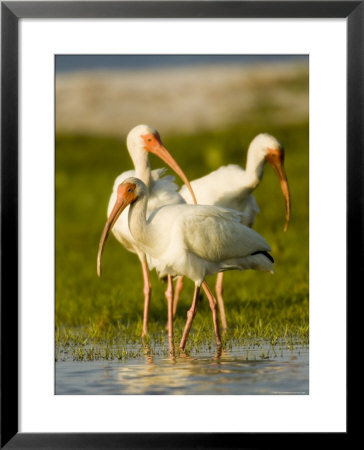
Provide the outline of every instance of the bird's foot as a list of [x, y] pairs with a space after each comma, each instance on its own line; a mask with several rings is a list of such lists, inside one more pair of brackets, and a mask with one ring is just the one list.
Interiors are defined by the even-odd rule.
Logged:
[[216, 351], [214, 357], [212, 358], [216, 360], [219, 359], [221, 357], [222, 351], [222, 345], [220, 344], [221, 345], [217, 345]]

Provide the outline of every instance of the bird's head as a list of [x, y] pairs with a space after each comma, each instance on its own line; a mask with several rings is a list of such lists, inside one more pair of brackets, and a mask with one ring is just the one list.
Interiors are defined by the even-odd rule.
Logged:
[[198, 203], [189, 181], [187, 177], [181, 168], [164, 146], [160, 137], [159, 132], [147, 125], [138, 125], [130, 131], [127, 137], [127, 144], [128, 150], [135, 165], [141, 160], [146, 161], [148, 152], [154, 154], [164, 161], [181, 179], [188, 188], [194, 200], [194, 203]]
[[162, 144], [160, 136], [157, 130], [147, 125], [142, 124], [136, 126], [128, 133], [126, 141], [130, 154], [137, 149], [141, 150], [150, 151], [157, 149]]
[[101, 275], [101, 260], [104, 246], [108, 236], [117, 220], [126, 207], [135, 202], [146, 195], [148, 191], [146, 185], [139, 179], [131, 176], [118, 186], [117, 191], [117, 197], [113, 208], [107, 220], [100, 239], [97, 260], [97, 271], [99, 278]]
[[251, 151], [257, 153], [258, 157], [266, 161], [271, 165], [279, 179], [282, 192], [285, 199], [286, 213], [284, 231], [286, 231], [290, 220], [291, 208], [290, 193], [286, 174], [284, 164], [285, 153], [282, 144], [273, 136], [267, 133], [261, 133], [254, 138], [250, 146]]

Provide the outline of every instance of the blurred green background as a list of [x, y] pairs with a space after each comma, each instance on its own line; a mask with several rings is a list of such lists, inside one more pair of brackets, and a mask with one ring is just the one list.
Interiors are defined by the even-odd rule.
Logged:
[[[120, 65], [111, 66], [89, 57], [89, 65], [77, 66], [77, 58], [61, 61], [57, 55], [56, 92], [56, 341], [57, 347], [74, 346], [82, 347], [96, 342], [105, 346], [139, 342], [142, 324], [143, 298], [140, 264], [136, 255], [127, 252], [112, 236], [104, 250], [102, 279], [96, 276], [96, 258], [99, 240], [106, 218], [106, 209], [116, 175], [133, 167], [125, 143], [126, 133], [136, 124], [145, 123], [158, 129], [166, 147], [179, 163], [191, 181], [225, 164], [239, 164], [245, 166], [247, 149], [251, 140], [260, 132], [270, 133], [282, 142], [286, 151], [285, 165], [291, 192], [292, 216], [288, 231], [284, 233], [284, 200], [275, 174], [267, 164], [262, 183], [254, 193], [261, 212], [256, 218], [254, 228], [265, 237], [271, 246], [275, 262], [275, 274], [233, 271], [226, 273], [224, 295], [229, 328], [225, 341], [238, 343], [248, 339], [298, 339], [302, 342], [308, 343], [309, 184], [308, 59], [303, 57], [266, 58], [228, 60], [221, 57], [204, 61], [203, 56], [191, 62], [181, 59], [148, 60], [147, 66], [135, 58], [134, 65], [120, 57]], [[167, 310], [164, 295], [165, 286], [153, 271], [150, 319], [151, 341], [164, 344]], [[191, 332], [189, 345], [197, 347], [204, 342], [213, 342], [213, 329], [208, 302], [202, 299]], [[175, 322], [176, 341], [181, 335], [188, 309], [192, 300], [193, 282], [186, 280]], [[152, 168], [163, 167], [163, 163], [151, 154], [150, 159]], [[213, 286], [215, 276], [206, 280]]]

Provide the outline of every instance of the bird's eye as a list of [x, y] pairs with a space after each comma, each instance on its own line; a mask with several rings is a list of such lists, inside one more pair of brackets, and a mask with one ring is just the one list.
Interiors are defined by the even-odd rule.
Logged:
[[130, 193], [134, 192], [133, 191], [132, 188], [129, 188], [128, 191]]
[[153, 139], [149, 138], [147, 140], [148, 142], [152, 142], [150, 141]]

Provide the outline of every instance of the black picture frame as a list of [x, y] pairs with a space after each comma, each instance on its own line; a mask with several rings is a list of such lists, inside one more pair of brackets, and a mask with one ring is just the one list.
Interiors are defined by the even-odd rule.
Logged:
[[[18, 433], [18, 427], [18, 256], [18, 57], [19, 53], [18, 30], [19, 19], [26, 18], [347, 18], [347, 232], [347, 302], [361, 291], [358, 285], [364, 272], [363, 252], [364, 192], [363, 178], [364, 120], [364, 1], [158, 1], [112, 1], [76, 2], [47, 1], [29, 2], [6, 1], [1, 3], [1, 218], [1, 448], [17, 449], [44, 448], [55, 449], [78, 448], [92, 449], [121, 448], [133, 449], [146, 448], [260, 448], [264, 441], [268, 443], [279, 434], [280, 446], [284, 446], [293, 434], [248, 433]], [[311, 434], [306, 432], [299, 442], [304, 444]], [[350, 433], [346, 432], [339, 435], [347, 438]], [[316, 444], [319, 436], [315, 434]]]

